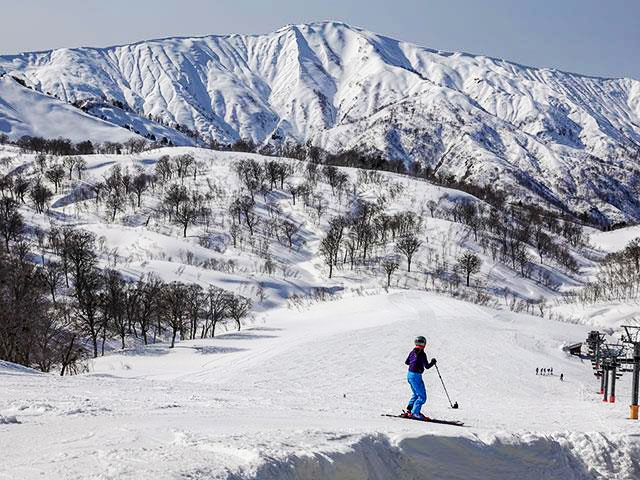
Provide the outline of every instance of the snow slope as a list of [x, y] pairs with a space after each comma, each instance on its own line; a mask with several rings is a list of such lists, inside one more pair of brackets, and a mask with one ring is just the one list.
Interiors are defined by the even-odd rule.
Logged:
[[639, 224], [634, 226], [628, 227], [605, 232], [597, 232], [590, 235], [590, 240], [591, 244], [608, 253], [614, 253], [624, 249], [631, 241], [640, 238], [640, 228]]
[[[1, 374], [0, 415], [17, 419], [0, 427], [4, 447], [0, 478], [158, 478], [262, 478], [415, 478], [630, 479], [639, 476], [637, 426], [625, 419], [629, 404], [628, 374], [619, 382], [618, 404], [602, 403], [589, 364], [562, 353], [561, 345], [583, 339], [587, 330], [583, 327], [497, 311], [425, 293], [393, 291], [390, 295], [355, 296], [298, 310], [275, 309], [260, 317], [261, 324], [243, 332], [224, 335], [212, 340], [182, 342], [172, 351], [163, 344], [106, 356], [95, 361], [92, 374], [70, 377]], [[435, 356], [450, 393], [462, 408], [450, 410], [434, 370], [425, 373], [429, 398], [427, 412], [436, 417], [462, 419], [469, 426], [461, 428], [380, 417], [381, 413], [398, 411], [407, 401], [404, 359], [417, 332], [427, 335], [429, 355]], [[535, 367], [554, 367], [555, 376], [535, 376]]]
[[[437, 186], [421, 180], [387, 172], [380, 172], [378, 183], [358, 182], [358, 169], [342, 168], [354, 187], [349, 195], [335, 196], [325, 181], [319, 181], [316, 194], [326, 203], [322, 221], [317, 221], [314, 207], [300, 202], [293, 206], [290, 194], [277, 190], [265, 197], [257, 196], [257, 208], [263, 227], [272, 219], [269, 210], [272, 206], [279, 212], [275, 217], [288, 219], [301, 226], [293, 249], [263, 234], [251, 239], [246, 231], [243, 240], [234, 248], [228, 229], [228, 208], [231, 201], [242, 189], [234, 169], [240, 160], [250, 158], [262, 163], [274, 158], [253, 154], [214, 151], [189, 147], [169, 147], [130, 155], [84, 155], [87, 164], [82, 181], [65, 181], [64, 192], [54, 197], [49, 215], [39, 214], [27, 205], [22, 210], [27, 223], [48, 230], [53, 225], [72, 224], [96, 234], [103, 266], [116, 262], [118, 270], [135, 279], [147, 273], [154, 273], [167, 281], [176, 280], [199, 283], [204, 287], [214, 284], [258, 300], [257, 293], [261, 287], [267, 300], [261, 303], [268, 308], [288, 302], [292, 295], [306, 295], [319, 287], [339, 292], [355, 289], [380, 289], [386, 285], [386, 278], [380, 267], [375, 265], [336, 269], [333, 279], [328, 280], [328, 271], [318, 251], [330, 218], [350, 213], [357, 198], [383, 204], [386, 213], [411, 212], [420, 218], [423, 246], [415, 256], [413, 271], [409, 274], [405, 271], [393, 274], [393, 285], [408, 288], [434, 288], [433, 273], [439, 260], [453, 266], [463, 251], [472, 250], [483, 259], [482, 272], [474, 277], [474, 285], [504, 301], [504, 292], [535, 301], [558, 294], [537, 281], [537, 275], [525, 280], [508, 266], [492, 257], [489, 250], [475, 241], [469, 227], [443, 218], [432, 217], [427, 208], [428, 201], [434, 201], [440, 209], [450, 207], [457, 201], [466, 200], [482, 204], [477, 198], [458, 190]], [[162, 216], [159, 206], [168, 186], [144, 193], [141, 208], [129, 209], [113, 223], [103, 203], [96, 204], [89, 186], [103, 180], [115, 165], [134, 173], [140, 170], [152, 175], [158, 159], [165, 155], [173, 156], [191, 154], [200, 166], [196, 182], [189, 175], [184, 184], [189, 190], [211, 195], [208, 205], [212, 210], [212, 220], [209, 225], [193, 225], [184, 239], [181, 228]], [[558, 265], [552, 263], [535, 266], [552, 277], [562, 289], [580, 285], [580, 275], [566, 275]], [[33, 154], [14, 156], [10, 169], [27, 173], [34, 178], [39, 174], [33, 165]], [[305, 181], [306, 163], [282, 158], [295, 170], [290, 182], [297, 184]], [[371, 253], [373, 259], [395, 254], [392, 243], [374, 246]], [[269, 257], [275, 265], [275, 271], [269, 275], [264, 271], [265, 255], [260, 252], [263, 241], [269, 242]], [[572, 252], [580, 265], [592, 266], [594, 262]], [[233, 262], [233, 269], [226, 268], [225, 262]], [[531, 250], [530, 258], [537, 258], [537, 253]], [[15, 150], [1, 150], [16, 155]]]
[[[0, 69], [24, 79], [29, 85], [69, 102], [120, 102], [130, 115], [172, 126], [178, 124], [225, 143], [248, 138], [259, 144], [303, 143], [308, 141], [332, 151], [360, 148], [379, 151], [388, 157], [421, 162], [444, 175], [501, 188], [523, 201], [543, 201], [564, 205], [598, 219], [621, 220], [640, 219], [640, 204], [633, 190], [640, 176], [636, 166], [640, 149], [640, 82], [633, 79], [602, 79], [553, 70], [528, 67], [493, 58], [431, 50], [336, 22], [289, 25], [267, 35], [236, 35], [162, 39], [106, 48], [61, 49], [0, 57]], [[111, 117], [110, 121], [124, 122], [129, 120]], [[92, 113], [104, 115], [100, 108]]]
[[84, 141], [88, 139], [99, 142], [108, 141], [123, 142], [136, 135], [120, 126], [98, 119], [62, 101], [24, 87], [8, 75], [0, 76], [0, 132], [16, 139], [24, 135], [35, 136], [41, 136], [45, 138], [68, 138], [75, 142]]

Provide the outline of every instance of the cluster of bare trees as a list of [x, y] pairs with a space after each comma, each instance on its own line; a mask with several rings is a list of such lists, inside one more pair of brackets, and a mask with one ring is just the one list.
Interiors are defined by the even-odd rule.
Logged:
[[48, 371], [55, 365], [60, 367], [61, 374], [75, 369], [76, 363], [83, 355], [77, 338], [70, 327], [72, 322], [68, 311], [62, 307], [58, 308], [54, 306], [48, 296], [48, 286], [43, 271], [33, 263], [27, 246], [23, 243], [16, 243], [8, 250], [0, 251], [0, 359]]
[[635, 300], [640, 297], [640, 237], [628, 243], [624, 249], [616, 253], [607, 255], [600, 266], [595, 280], [566, 298], [584, 303], [593, 303], [601, 301], [612, 301]]
[[[584, 246], [586, 241], [582, 226], [568, 221], [563, 221], [543, 210], [532, 207], [524, 209], [516, 206], [506, 207], [501, 210], [489, 208], [470, 200], [460, 200], [450, 207], [440, 208], [436, 205], [427, 205], [433, 215], [437, 214], [467, 226], [475, 239], [492, 258], [508, 265], [525, 277], [531, 278], [534, 271], [537, 258], [543, 266], [546, 262], [554, 262], [571, 273], [577, 272], [579, 268], [577, 262], [571, 254], [570, 247], [578, 248]], [[535, 252], [535, 257], [531, 255]]]
[[146, 345], [149, 340], [149, 330], [153, 328], [153, 342], [167, 330], [171, 331], [171, 346], [173, 347], [178, 332], [181, 339], [195, 338], [196, 331], [203, 322], [206, 327], [202, 331], [202, 337], [214, 333], [216, 324], [232, 318], [240, 329], [240, 321], [251, 309], [251, 300], [214, 287], [205, 293], [199, 285], [176, 282], [165, 283], [156, 278], [150, 277], [133, 282], [124, 278], [115, 270], [98, 270], [94, 235], [90, 232], [67, 228], [53, 229], [49, 233], [49, 242], [56, 257], [61, 260], [47, 262], [44, 267], [55, 303], [54, 293], [62, 281], [68, 289], [71, 277], [73, 287], [72, 294], [76, 315], [83, 332], [92, 342], [94, 356], [98, 356], [98, 344], [101, 339], [101, 352], [104, 353], [104, 342], [115, 334], [119, 337], [124, 349], [127, 335], [140, 336]]
[[235, 169], [238, 178], [253, 200], [258, 193], [265, 194], [272, 191], [277, 188], [283, 190], [287, 180], [293, 173], [291, 167], [285, 163], [274, 160], [265, 161], [263, 164], [254, 159], [250, 158], [238, 162]]
[[[129, 336], [139, 338], [146, 344], [170, 336], [172, 348], [178, 335], [181, 339], [213, 336], [218, 325], [231, 321], [240, 329], [242, 319], [251, 311], [252, 303], [250, 299], [213, 286], [206, 290], [198, 285], [176, 282], [166, 283], [152, 276], [135, 281], [126, 278], [118, 271], [100, 268], [93, 233], [69, 227], [54, 227], [47, 231], [35, 229], [36, 245], [30, 245], [23, 236], [24, 224], [13, 199], [4, 196], [0, 201], [0, 231], [4, 240], [0, 252], [0, 359], [38, 368], [45, 372], [58, 367], [61, 374], [77, 372], [81, 360], [89, 352], [95, 357], [104, 352], [106, 342], [118, 338], [123, 349]], [[34, 256], [33, 249], [39, 250], [39, 257]]]
[[[401, 212], [388, 215], [381, 204], [369, 202], [365, 200], [357, 200], [350, 214], [346, 216], [333, 217], [329, 222], [329, 228], [320, 245], [320, 253], [329, 269], [329, 277], [332, 277], [334, 267], [341, 267], [348, 264], [352, 270], [356, 264], [365, 264], [371, 260], [371, 250], [376, 246], [395, 242], [395, 252], [406, 259], [407, 271], [411, 270], [411, 263], [422, 242], [417, 236], [421, 226], [421, 219], [412, 212]], [[395, 256], [389, 256], [381, 260], [389, 281], [392, 274], [398, 268], [399, 264]]]
[[[101, 144], [96, 144], [88, 140], [75, 143], [66, 138], [47, 139], [42, 137], [32, 136], [23, 136], [13, 143], [17, 146], [26, 151], [39, 152], [52, 155], [85, 155], [97, 153], [109, 154], [138, 153], [148, 149], [152, 144], [146, 139], [133, 137], [123, 142], [105, 142]], [[11, 143], [7, 136], [0, 138], [0, 143]]]
[[[59, 192], [66, 174], [65, 165], [56, 161], [58, 157], [47, 156], [41, 153], [35, 157], [35, 162], [37, 175], [32, 178], [27, 178], [20, 169], [12, 174], [0, 177], [0, 196], [4, 199], [9, 199], [16, 204], [26, 204], [28, 199], [39, 214], [47, 209], [54, 194]], [[70, 157], [64, 162], [71, 162], [72, 167], [78, 171], [80, 176], [85, 164], [81, 157]], [[48, 187], [47, 182], [54, 187], [54, 192]]]

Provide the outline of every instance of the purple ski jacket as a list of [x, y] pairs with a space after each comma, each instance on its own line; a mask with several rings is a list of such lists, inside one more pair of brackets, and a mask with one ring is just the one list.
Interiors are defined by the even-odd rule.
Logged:
[[433, 360], [429, 362], [423, 349], [414, 348], [409, 354], [405, 362], [405, 364], [409, 366], [409, 372], [419, 373], [423, 373], [425, 369], [431, 368], [434, 364]]

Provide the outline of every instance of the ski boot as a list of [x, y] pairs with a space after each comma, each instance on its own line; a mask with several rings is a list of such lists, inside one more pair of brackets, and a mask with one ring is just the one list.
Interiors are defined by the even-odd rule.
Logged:
[[412, 406], [407, 406], [407, 408], [403, 410], [403, 411], [400, 415], [401, 417], [406, 418], [411, 418], [412, 414]]
[[417, 413], [419, 414], [410, 414], [410, 416], [409, 418], [422, 421], [428, 421], [431, 419], [421, 413]]

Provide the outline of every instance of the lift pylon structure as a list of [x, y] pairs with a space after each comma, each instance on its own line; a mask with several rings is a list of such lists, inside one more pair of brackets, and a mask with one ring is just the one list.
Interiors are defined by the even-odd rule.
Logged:
[[625, 332], [622, 339], [624, 343], [631, 345], [633, 349], [632, 356], [630, 360], [633, 366], [632, 389], [632, 401], [630, 407], [630, 418], [636, 420], [638, 419], [638, 392], [640, 380], [640, 326], [636, 326], [622, 325]]
[[619, 370], [623, 360], [627, 354], [627, 349], [625, 344], [611, 344], [605, 343], [600, 346], [600, 362], [602, 370], [602, 389], [601, 393], [604, 395], [603, 402], [615, 403], [615, 394], [616, 380], [623, 374]]
[[600, 363], [600, 349], [601, 345], [605, 343], [605, 334], [594, 330], [595, 331], [590, 331], [586, 341], [587, 346], [589, 355], [590, 355], [593, 367], [596, 372], [601, 368]]

